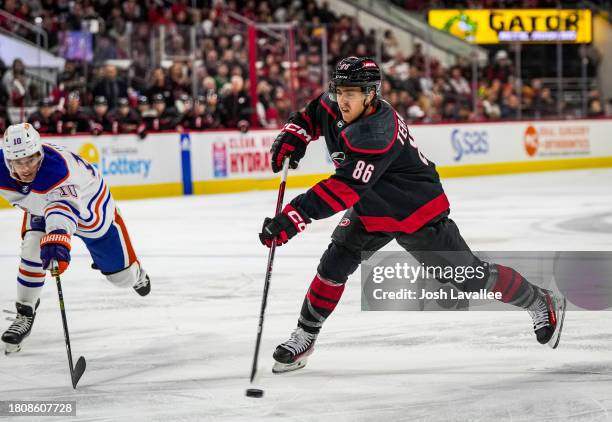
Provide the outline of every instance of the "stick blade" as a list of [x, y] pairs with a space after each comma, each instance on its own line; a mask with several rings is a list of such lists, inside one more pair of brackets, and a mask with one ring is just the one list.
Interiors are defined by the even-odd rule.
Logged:
[[77, 361], [73, 372], [72, 379], [73, 389], [76, 389], [76, 387], [78, 383], [86, 369], [86, 363], [85, 358], [81, 356]]

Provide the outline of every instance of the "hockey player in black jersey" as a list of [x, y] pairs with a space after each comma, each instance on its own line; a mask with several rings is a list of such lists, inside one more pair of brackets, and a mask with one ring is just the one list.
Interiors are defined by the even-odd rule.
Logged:
[[[477, 292], [482, 289], [502, 295], [502, 302], [525, 308], [532, 317], [537, 341], [557, 347], [565, 310], [565, 299], [530, 283], [515, 270], [498, 264], [482, 262], [472, 254], [454, 222], [449, 217], [449, 203], [434, 165], [420, 152], [403, 119], [388, 103], [380, 98], [381, 72], [375, 61], [366, 58], [348, 57], [340, 61], [333, 74], [329, 90], [310, 102], [301, 112], [293, 113], [272, 146], [272, 170], [279, 172], [285, 158], [290, 159], [290, 168], [295, 168], [305, 153], [309, 142], [323, 136], [330, 154], [336, 165], [335, 173], [292, 200], [277, 217], [265, 219], [260, 237], [263, 244], [270, 246], [274, 240], [280, 246], [305, 229], [312, 220], [326, 218], [345, 210], [344, 218], [332, 235], [332, 240], [322, 258], [305, 297], [296, 328], [289, 339], [275, 348], [273, 372], [286, 372], [303, 367], [324, 322], [339, 302], [349, 275], [356, 270], [362, 259], [362, 252], [373, 253], [394, 239], [424, 265], [451, 266], [483, 266], [486, 270], [484, 277], [473, 277], [459, 284], [447, 279], [460, 290]], [[463, 253], [445, 254], [439, 251], [454, 251]]]

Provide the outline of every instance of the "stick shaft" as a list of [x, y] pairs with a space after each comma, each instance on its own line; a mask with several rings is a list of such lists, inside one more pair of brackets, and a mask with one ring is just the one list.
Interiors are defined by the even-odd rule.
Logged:
[[64, 302], [63, 293], [57, 262], [52, 263], [52, 275], [55, 277], [58, 293], [60, 309], [62, 320], [66, 348], [67, 352], [71, 380], [74, 389], [77, 386], [74, 383], [74, 368], [70, 341]]
[[[265, 312], [272, 273], [276, 246], [276, 239], [273, 239], [272, 244], [269, 250], [262, 300], [259, 318], [258, 328], [255, 348], [250, 378], [250, 382], [253, 382], [257, 372], [258, 358], [263, 330]], [[281, 211], [283, 202], [289, 165], [289, 160], [287, 159], [283, 162], [283, 166], [276, 205], [275, 216], [279, 215]]]

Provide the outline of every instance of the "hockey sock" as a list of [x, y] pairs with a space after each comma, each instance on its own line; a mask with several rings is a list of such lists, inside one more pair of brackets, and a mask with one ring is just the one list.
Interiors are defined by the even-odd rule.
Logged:
[[311, 284], [304, 300], [299, 319], [298, 325], [308, 332], [313, 333], [318, 333], [324, 321], [332, 313], [341, 297], [345, 287], [344, 283], [337, 283], [322, 277], [317, 273]]
[[538, 296], [539, 292], [539, 288], [528, 281], [519, 273], [512, 268], [503, 266], [498, 264], [492, 264], [496, 271], [492, 271], [491, 278], [492, 287], [487, 289], [493, 293], [502, 292], [501, 302], [524, 308], [528, 308], [535, 300]]

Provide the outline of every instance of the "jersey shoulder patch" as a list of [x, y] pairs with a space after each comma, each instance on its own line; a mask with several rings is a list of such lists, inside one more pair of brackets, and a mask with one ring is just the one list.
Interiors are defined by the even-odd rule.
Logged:
[[32, 191], [41, 194], [47, 193], [60, 185], [68, 179], [70, 175], [69, 167], [65, 159], [59, 151], [48, 145], [43, 145], [44, 153], [44, 158], [40, 169], [32, 185]]
[[380, 109], [373, 114], [364, 118], [360, 118], [357, 122], [348, 126], [345, 130], [341, 132], [341, 136], [348, 150], [359, 153], [372, 154], [382, 154], [391, 149], [395, 142], [398, 132], [398, 121], [395, 111], [386, 102], [381, 102]]

